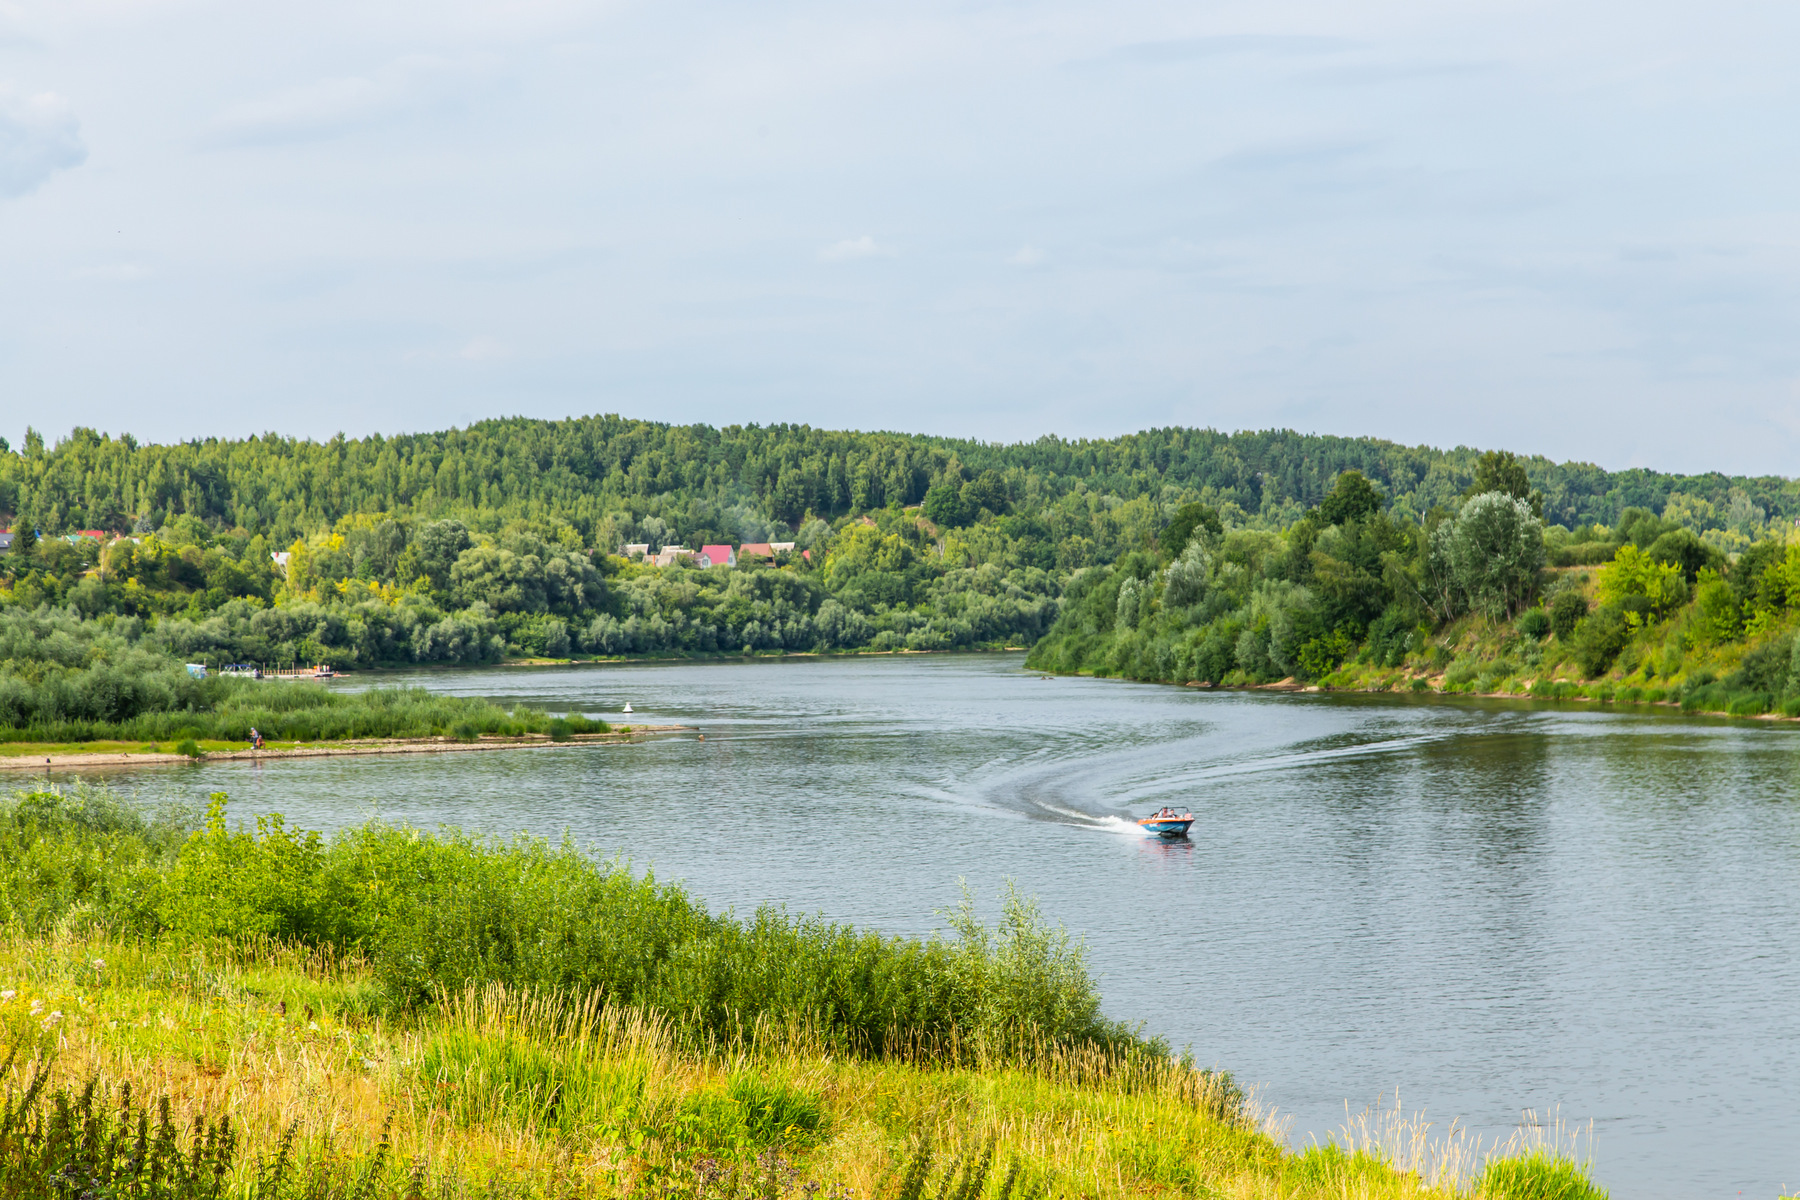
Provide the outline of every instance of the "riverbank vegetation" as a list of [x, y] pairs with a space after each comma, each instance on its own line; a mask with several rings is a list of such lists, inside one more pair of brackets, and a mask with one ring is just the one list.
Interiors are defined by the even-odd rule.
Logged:
[[309, 682], [257, 680], [214, 675], [198, 678], [149, 635], [142, 621], [110, 615], [88, 620], [71, 611], [42, 608], [32, 611], [0, 609], [0, 743], [87, 743], [109, 740], [134, 743], [248, 742], [252, 727], [272, 742], [307, 742], [359, 739], [546, 735], [561, 736], [608, 731], [606, 722], [577, 713], [555, 716], [520, 706], [510, 710], [483, 699], [442, 695], [422, 688], [380, 688], [348, 693]]
[[1547, 526], [1539, 515], [1543, 500], [1516, 458], [1486, 455], [1461, 502], [1411, 523], [1362, 475], [1347, 471], [1318, 506], [1280, 532], [1229, 524], [1205, 504], [1185, 507], [1162, 533], [1161, 545], [1072, 578], [1058, 623], [1029, 656], [1034, 668], [1186, 683], [1249, 685], [1283, 682], [1341, 688], [1507, 694], [1677, 704], [1690, 711], [1800, 716], [1800, 661], [1795, 658], [1795, 626], [1800, 623], [1800, 544], [1791, 529], [1766, 524], [1759, 510], [1744, 527], [1713, 526], [1717, 511], [1695, 497], [1673, 496], [1660, 517], [1644, 508], [1626, 508], [1615, 525]]
[[1205, 1195], [1424, 1197], [1604, 1196], [1562, 1156], [1518, 1142], [1498, 1156], [1419, 1159], [1417, 1142], [1374, 1137], [1292, 1152], [1271, 1136], [1228, 1075], [1198, 1069], [1104, 1018], [1080, 948], [1015, 895], [991, 929], [964, 907], [946, 940], [889, 939], [768, 909], [744, 919], [710, 913], [680, 891], [558, 846], [371, 825], [326, 840], [264, 817], [254, 832], [228, 828], [221, 797], [197, 829], [176, 813], [150, 817], [101, 791], [21, 793], [0, 804], [0, 1035], [11, 1047], [1, 1066], [0, 1171], [17, 1195], [128, 1194], [160, 1162], [164, 1195], [268, 1197], [589, 1196], [1018, 1200]]

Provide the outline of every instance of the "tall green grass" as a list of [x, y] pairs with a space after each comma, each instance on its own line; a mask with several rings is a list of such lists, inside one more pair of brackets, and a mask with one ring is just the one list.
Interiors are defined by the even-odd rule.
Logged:
[[366, 956], [391, 1008], [417, 1010], [484, 984], [603, 1000], [663, 1014], [682, 1037], [704, 1044], [738, 1041], [760, 1026], [802, 1030], [838, 1052], [938, 1061], [1016, 1060], [1054, 1047], [1091, 1046], [1166, 1056], [1167, 1050], [1104, 1018], [1082, 945], [1046, 921], [1030, 901], [1009, 890], [998, 926], [984, 927], [968, 902], [951, 916], [954, 938], [898, 939], [765, 906], [744, 920], [711, 912], [681, 889], [597, 860], [573, 846], [524, 837], [509, 841], [371, 822], [328, 839], [269, 816], [247, 830], [227, 825], [224, 794], [216, 794], [203, 826], [181, 838], [178, 818], [151, 820], [100, 793], [23, 793], [0, 806], [0, 919], [34, 935], [80, 923], [111, 935], [174, 943], [271, 939]]

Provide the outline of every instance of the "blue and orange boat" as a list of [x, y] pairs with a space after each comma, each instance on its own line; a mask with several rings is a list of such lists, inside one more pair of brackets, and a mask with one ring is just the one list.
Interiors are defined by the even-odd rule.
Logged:
[[1173, 808], [1165, 807], [1159, 811], [1139, 820], [1138, 824], [1147, 832], [1165, 839], [1173, 839], [1186, 838], [1194, 817], [1192, 813], [1177, 813]]

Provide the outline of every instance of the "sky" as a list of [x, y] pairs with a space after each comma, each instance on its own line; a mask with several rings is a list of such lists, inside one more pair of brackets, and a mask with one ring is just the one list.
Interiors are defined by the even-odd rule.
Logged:
[[27, 423], [56, 440], [78, 424], [155, 441], [273, 431], [305, 437], [432, 430], [495, 416], [612, 413], [657, 420], [895, 429], [1010, 441], [1182, 425], [1381, 436], [1409, 444], [1494, 446], [1617, 467], [1800, 475], [1800, 7], [1770, 0], [1491, 2], [1431, 0], [1037, 3], [364, 0], [0, 0], [0, 434], [18, 446]]

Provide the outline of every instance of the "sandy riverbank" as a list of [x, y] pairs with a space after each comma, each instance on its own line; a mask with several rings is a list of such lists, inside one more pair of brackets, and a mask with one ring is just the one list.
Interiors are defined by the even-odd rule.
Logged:
[[[441, 753], [539, 748], [588, 744], [617, 744], [641, 740], [649, 736], [693, 732], [691, 727], [676, 725], [637, 725], [602, 734], [578, 734], [558, 743], [545, 734], [514, 738], [486, 736], [470, 743], [446, 738], [371, 740], [316, 743], [285, 748], [247, 749], [205, 753], [205, 761], [259, 761], [328, 756]], [[47, 754], [0, 755], [0, 770], [54, 770], [80, 767], [173, 764], [189, 763], [188, 757], [176, 753], [107, 751], [87, 753], [60, 750]]]

